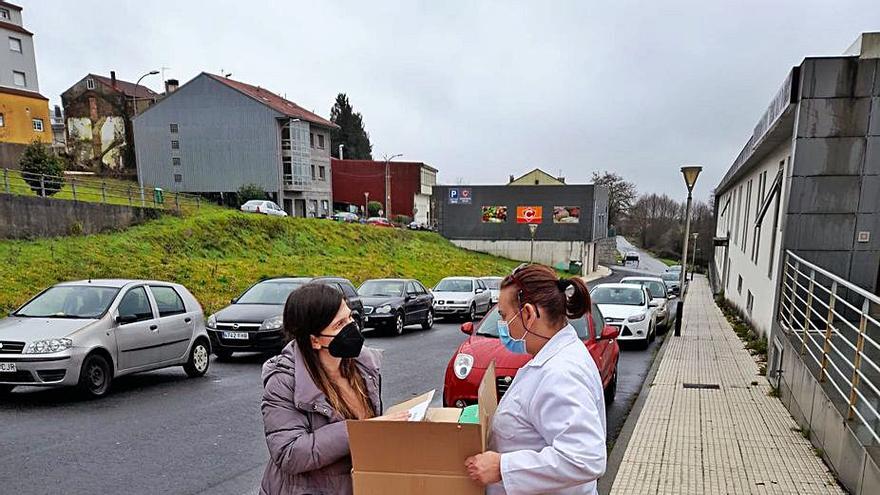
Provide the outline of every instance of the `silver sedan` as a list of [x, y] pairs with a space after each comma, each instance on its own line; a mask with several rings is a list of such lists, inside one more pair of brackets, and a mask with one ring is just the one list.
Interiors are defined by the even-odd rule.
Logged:
[[193, 295], [182, 285], [167, 282], [139, 280], [92, 280], [62, 283], [44, 290], [7, 318], [0, 320], [0, 394], [9, 393], [15, 386], [78, 386], [87, 396], [100, 397], [109, 391], [114, 378], [133, 373], [181, 365], [190, 377], [204, 376], [208, 369], [211, 349], [202, 308]]

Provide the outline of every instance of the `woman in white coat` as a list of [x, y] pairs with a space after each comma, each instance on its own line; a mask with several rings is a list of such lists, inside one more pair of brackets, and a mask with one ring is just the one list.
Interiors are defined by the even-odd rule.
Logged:
[[606, 442], [605, 407], [600, 373], [585, 346], [567, 320], [584, 316], [591, 308], [588, 288], [581, 278], [560, 280], [550, 268], [539, 265], [522, 265], [502, 281], [500, 295], [498, 332], [503, 345], [512, 352], [533, 355], [532, 359], [519, 371], [499, 404], [493, 420], [489, 438], [489, 451], [466, 459], [466, 466], [472, 479], [486, 486], [488, 495], [507, 494], [511, 495], [540, 494], [581, 495], [597, 494], [596, 481], [604, 472], [606, 461]]

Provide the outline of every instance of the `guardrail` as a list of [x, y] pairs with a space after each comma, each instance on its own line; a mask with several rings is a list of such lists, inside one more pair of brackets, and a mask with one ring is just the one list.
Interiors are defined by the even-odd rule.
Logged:
[[7, 194], [30, 195], [77, 201], [178, 210], [200, 209], [202, 200], [200, 196], [168, 191], [150, 187], [142, 187], [133, 183], [127, 184], [123, 181], [111, 180], [79, 175], [67, 175], [59, 176], [24, 172], [17, 170], [3, 169], [0, 179], [0, 191]]
[[801, 344], [800, 354], [804, 362], [819, 382], [830, 384], [846, 407], [845, 415], [849, 421], [858, 419], [876, 443], [880, 443], [880, 363], [880, 297], [870, 293], [850, 282], [786, 250], [784, 259], [781, 292], [777, 316], [783, 330]]

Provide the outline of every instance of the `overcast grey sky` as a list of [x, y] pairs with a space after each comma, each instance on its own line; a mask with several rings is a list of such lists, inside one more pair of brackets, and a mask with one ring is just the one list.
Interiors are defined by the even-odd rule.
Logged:
[[[60, 104], [60, 93], [87, 73], [110, 74], [132, 81], [151, 69], [167, 68], [166, 77], [186, 82], [200, 72], [232, 72], [235, 79], [266, 87], [327, 118], [336, 94], [344, 91], [364, 117], [376, 157], [402, 152], [407, 160], [424, 161], [440, 169], [442, 182], [497, 183], [536, 167], [562, 174], [571, 182], [587, 182], [592, 170], [614, 170], [637, 184], [640, 191], [684, 195], [678, 167], [689, 162], [705, 165], [695, 193], [705, 200], [735, 157], [791, 67], [807, 56], [841, 54], [861, 31], [880, 30], [880, 1], [849, 1], [587, 1], [406, 1], [156, 0], [145, 1], [53, 0], [12, 0], [25, 8], [25, 26], [35, 33], [41, 93]], [[159, 75], [144, 80], [153, 90], [162, 90]]]

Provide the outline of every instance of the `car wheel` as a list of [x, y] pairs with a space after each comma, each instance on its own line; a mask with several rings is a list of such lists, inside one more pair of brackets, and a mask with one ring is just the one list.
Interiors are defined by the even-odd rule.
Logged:
[[612, 376], [611, 380], [606, 388], [604, 392], [604, 396], [606, 404], [613, 402], [616, 394], [617, 383], [618, 377], [618, 364], [616, 363]]
[[208, 346], [204, 339], [200, 339], [195, 342], [190, 351], [189, 359], [184, 366], [184, 370], [189, 377], [194, 378], [203, 376], [207, 372], [210, 363]]
[[226, 361], [230, 360], [233, 355], [233, 351], [223, 349], [216, 348], [212, 351], [219, 361]]
[[90, 398], [98, 398], [107, 394], [110, 389], [113, 377], [112, 368], [108, 359], [101, 354], [94, 353], [87, 356], [83, 363], [80, 374], [78, 385], [80, 391]]
[[0, 396], [4, 396], [9, 394], [15, 387], [15, 385], [0, 385]]
[[395, 336], [399, 336], [403, 334], [405, 325], [403, 313], [398, 313], [393, 324], [392, 332]]
[[429, 310], [427, 313], [425, 320], [422, 324], [422, 329], [424, 330], [428, 330], [432, 328], [434, 324], [434, 316], [433, 311]]
[[467, 321], [475, 322], [476, 318], [476, 308], [475, 304], [472, 303], [472, 304], [469, 310]]

